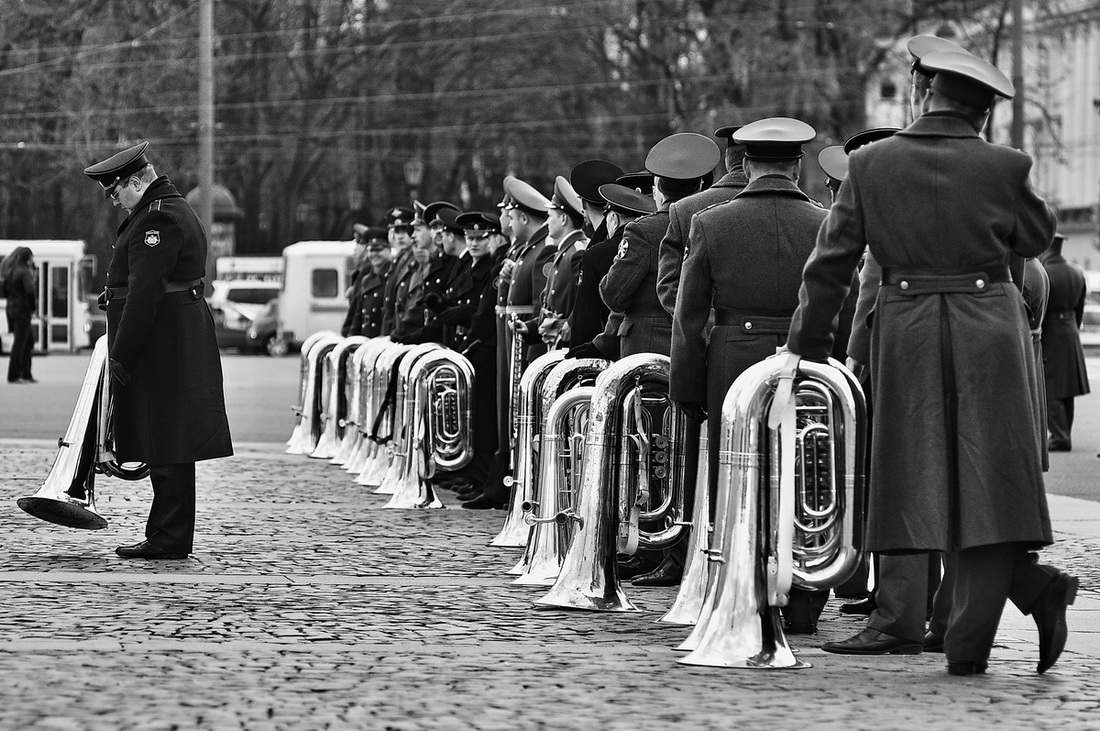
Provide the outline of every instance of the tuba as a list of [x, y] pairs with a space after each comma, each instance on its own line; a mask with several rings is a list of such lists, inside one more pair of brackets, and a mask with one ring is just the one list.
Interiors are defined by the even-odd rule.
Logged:
[[395, 436], [399, 433], [399, 414], [396, 408], [399, 368], [401, 362], [413, 346], [389, 341], [375, 359], [368, 409], [365, 421], [366, 433], [370, 443], [368, 457], [356, 480], [357, 484], [375, 488], [375, 494], [388, 494], [393, 491], [382, 485], [393, 457]]
[[[543, 605], [600, 611], [638, 611], [625, 595], [618, 582], [617, 553], [631, 553], [638, 547], [661, 549], [681, 539], [688, 525], [683, 520], [684, 505], [683, 476], [671, 473], [669, 463], [678, 463], [675, 454], [692, 437], [688, 418], [668, 402], [669, 357], [655, 354], [634, 354], [609, 366], [597, 379], [589, 413], [579, 498], [576, 513], [564, 516], [578, 526], [552, 590], [536, 602]], [[650, 500], [649, 488], [656, 483], [664, 488], [656, 500]], [[639, 522], [650, 521], [657, 526], [654, 531], [643, 530]], [[653, 407], [663, 402], [664, 411]]]
[[321, 409], [320, 413], [321, 433], [314, 448], [309, 454], [311, 458], [331, 460], [335, 459], [343, 442], [350, 391], [348, 387], [348, 367], [350, 358], [361, 345], [368, 340], [362, 336], [343, 337], [324, 357], [322, 365]]
[[523, 558], [509, 573], [518, 575], [515, 584], [551, 585], [559, 572], [562, 559], [572, 534], [572, 523], [564, 517], [571, 512], [581, 472], [580, 468], [592, 390], [591, 383], [610, 363], [603, 358], [565, 359], [552, 368], [541, 386], [540, 439], [538, 477], [532, 486], [530, 499], [523, 503], [523, 519], [532, 528]]
[[308, 350], [304, 346], [301, 354], [302, 366], [300, 376], [299, 405], [291, 407], [297, 417], [297, 422], [284, 453], [308, 455], [312, 453], [321, 435], [321, 410], [323, 405], [324, 377], [323, 371], [325, 356], [343, 339], [339, 334], [328, 332], [314, 339]]
[[376, 410], [374, 406], [375, 390], [375, 365], [379, 356], [390, 344], [389, 337], [373, 337], [357, 351], [353, 359], [352, 373], [356, 379], [356, 384], [353, 390], [355, 397], [354, 410], [349, 409], [348, 423], [352, 426], [355, 440], [348, 458], [344, 465], [346, 471], [358, 477], [373, 454], [373, 448], [378, 444], [370, 438], [373, 431], [373, 420]]
[[473, 424], [471, 398], [474, 374], [472, 365], [464, 356], [450, 349], [436, 347], [416, 360], [409, 373], [409, 391], [406, 395], [404, 408], [406, 433], [404, 458], [399, 479], [387, 508], [428, 507], [444, 507], [436, 496], [430, 480], [438, 471], [450, 472], [464, 467], [473, 458], [472, 437]]
[[511, 475], [504, 480], [506, 486], [512, 488], [505, 523], [496, 537], [490, 541], [490, 545], [500, 547], [525, 547], [529, 539], [530, 527], [523, 519], [523, 504], [533, 499], [533, 484], [537, 475], [537, 431], [541, 424], [541, 387], [544, 380], [553, 368], [564, 359], [565, 351], [558, 350], [545, 353], [534, 360], [523, 372], [518, 384], [518, 394], [514, 395], [513, 407], [517, 409], [513, 418], [513, 429], [515, 437], [510, 451], [514, 468]]
[[18, 498], [17, 506], [39, 519], [72, 528], [98, 530], [107, 527], [107, 522], [98, 512], [95, 505], [94, 480], [96, 472], [129, 480], [142, 479], [149, 474], [148, 466], [142, 463], [118, 463], [114, 457], [111, 427], [112, 421], [111, 378], [108, 367], [108, 343], [106, 335], [97, 341], [78, 396], [76, 407], [65, 434], [59, 441], [59, 451], [42, 487], [34, 495]]
[[778, 608], [786, 604], [791, 586], [820, 590], [842, 583], [857, 566], [861, 535], [856, 516], [861, 515], [866, 421], [864, 396], [854, 377], [835, 360], [826, 365], [779, 354], [750, 367], [735, 380], [723, 402], [714, 540], [708, 555], [717, 565], [710, 578], [707, 596], [693, 632], [681, 647], [692, 652], [678, 661], [685, 664], [748, 668], [797, 668], [809, 666], [794, 657], [783, 632]]
[[707, 553], [711, 546], [712, 527], [710, 517], [709, 464], [709, 445], [707, 426], [704, 422], [701, 428], [695, 496], [692, 517], [690, 543], [686, 556], [681, 584], [677, 596], [669, 610], [657, 621], [668, 624], [694, 625], [701, 612], [713, 563], [707, 559]]

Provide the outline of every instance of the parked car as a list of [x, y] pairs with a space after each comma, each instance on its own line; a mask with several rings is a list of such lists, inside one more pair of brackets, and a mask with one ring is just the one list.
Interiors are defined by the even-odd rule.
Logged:
[[224, 301], [210, 301], [209, 306], [214, 320], [216, 337], [219, 348], [230, 348], [245, 351], [249, 350], [248, 332], [257, 313], [255, 305], [237, 303]]
[[280, 357], [287, 355], [289, 351], [288, 342], [278, 333], [278, 297], [270, 301], [253, 321], [247, 333], [245, 348], [252, 352], [266, 352], [269, 356]]

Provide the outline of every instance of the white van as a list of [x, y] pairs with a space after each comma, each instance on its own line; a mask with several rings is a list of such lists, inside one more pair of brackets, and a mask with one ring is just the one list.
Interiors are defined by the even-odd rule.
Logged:
[[[35, 349], [40, 352], [74, 351], [94, 344], [91, 339], [102, 333], [93, 332], [93, 318], [94, 296], [84, 290], [95, 274], [96, 257], [85, 254], [85, 242], [81, 240], [0, 240], [0, 260], [19, 246], [31, 248], [38, 277], [38, 307], [32, 322], [35, 338]], [[6, 317], [0, 313], [0, 350], [10, 352], [13, 335], [7, 331]], [[0, 298], [0, 312], [6, 308], [6, 301]]]
[[278, 337], [292, 348], [298, 348], [309, 335], [322, 330], [339, 331], [346, 315], [348, 306], [346, 291], [350, 284], [351, 263], [355, 245], [353, 241], [305, 241], [286, 246], [283, 251], [284, 271], [283, 284], [278, 303], [279, 318]]

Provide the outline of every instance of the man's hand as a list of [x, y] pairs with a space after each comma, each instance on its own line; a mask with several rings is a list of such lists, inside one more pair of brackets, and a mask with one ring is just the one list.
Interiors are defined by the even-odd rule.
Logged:
[[120, 385], [126, 385], [130, 382], [131, 377], [119, 362], [114, 359], [109, 359], [109, 372], [112, 378], [117, 381]]
[[516, 318], [513, 322], [513, 331], [517, 334], [521, 335], [526, 336], [528, 332], [528, 327], [526, 322]]
[[566, 358], [607, 358], [591, 341], [573, 347], [567, 351]]
[[502, 263], [499, 276], [501, 283], [510, 283], [513, 272], [516, 264], [513, 260], [505, 259]]
[[678, 407], [684, 412], [687, 417], [699, 423], [705, 422], [708, 418], [708, 414], [704, 402], [676, 402]]
[[435, 318], [436, 323], [443, 325], [450, 325], [458, 323], [461, 319], [462, 311], [460, 307], [451, 307], [438, 313]]

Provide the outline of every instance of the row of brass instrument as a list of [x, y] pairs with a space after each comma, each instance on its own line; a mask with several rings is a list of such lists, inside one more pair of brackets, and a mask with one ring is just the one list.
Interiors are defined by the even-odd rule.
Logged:
[[[850, 575], [859, 559], [865, 417], [862, 391], [840, 363], [818, 364], [777, 354], [745, 371], [731, 387], [720, 415], [720, 443], [709, 445], [703, 428], [669, 400], [669, 358], [639, 353], [613, 363], [600, 359], [567, 359], [561, 350], [549, 351], [520, 370], [512, 356], [512, 413], [510, 504], [501, 529], [490, 545], [524, 550], [511, 570], [516, 584], [543, 588], [537, 606], [619, 612], [638, 611], [619, 582], [617, 561], [641, 548], [658, 549], [689, 541], [684, 577], [674, 603], [659, 621], [693, 628], [679, 649], [687, 651], [682, 663], [751, 668], [803, 667], [785, 640], [779, 613], [793, 587], [817, 589], [835, 586]], [[440, 507], [429, 480], [436, 472], [447, 472], [467, 462], [472, 374], [464, 358], [437, 345], [396, 345], [383, 338], [365, 339], [323, 335], [303, 347], [300, 419], [287, 451], [344, 462], [360, 482], [392, 494], [387, 507]], [[708, 449], [718, 450], [717, 493], [709, 489]], [[696, 495], [688, 516], [686, 495]]]
[[432, 477], [463, 468], [472, 458], [472, 411], [473, 367], [463, 355], [435, 343], [408, 345], [391, 342], [388, 337], [341, 336], [328, 332], [312, 335], [302, 346], [300, 358], [299, 403], [293, 407], [297, 420], [285, 452], [328, 461], [354, 474], [356, 483], [375, 488], [375, 493], [391, 495], [386, 508], [440, 508], [444, 506], [432, 486]]

